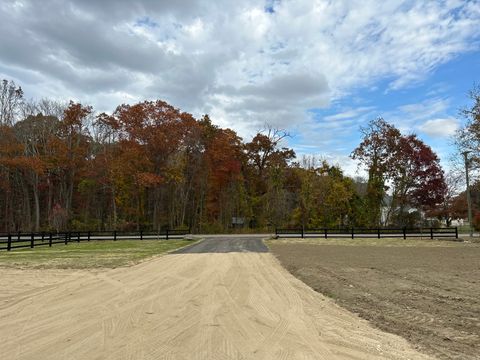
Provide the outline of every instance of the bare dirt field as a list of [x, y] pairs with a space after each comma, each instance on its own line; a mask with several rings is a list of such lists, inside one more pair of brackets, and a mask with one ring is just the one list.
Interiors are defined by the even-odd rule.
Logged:
[[207, 360], [250, 359], [282, 360], [323, 359], [427, 359], [403, 339], [374, 328], [366, 321], [336, 305], [332, 300], [316, 292], [288, 273], [270, 253], [222, 253], [171, 254], [155, 258], [134, 266], [114, 269], [76, 270], [32, 270], [9, 268], [0, 269], [0, 352], [2, 360], [34, 360], [53, 359], [84, 360], [107, 359], [203, 359]]
[[439, 241], [391, 240], [384, 241], [356, 240], [342, 240], [276, 240], [268, 242], [270, 249], [290, 272], [317, 291], [334, 299], [336, 303], [368, 320], [380, 329], [400, 335], [410, 341], [417, 349], [441, 359], [480, 359], [480, 245]]

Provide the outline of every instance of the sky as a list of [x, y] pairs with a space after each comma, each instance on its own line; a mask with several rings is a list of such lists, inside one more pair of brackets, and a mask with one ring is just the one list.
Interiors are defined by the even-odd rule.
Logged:
[[348, 156], [361, 140], [360, 128], [379, 115], [406, 134], [415, 133], [438, 153], [445, 168], [453, 151], [451, 136], [466, 121], [459, 116], [459, 109], [468, 105], [467, 93], [480, 79], [480, 0], [406, 1], [296, 0], [239, 1], [147, 0], [94, 0], [72, 1], [50, 0], [1, 0], [0, 6], [0, 78], [11, 79], [23, 88], [27, 98], [39, 99], [45, 97], [60, 100], [72, 100], [91, 105], [98, 111], [112, 112], [118, 104], [161, 99], [197, 117], [208, 113], [216, 125], [233, 128], [246, 140], [267, 125], [288, 130], [291, 135], [286, 145], [294, 148], [298, 155], [314, 155], [340, 165], [350, 176], [355, 174], [357, 166]]

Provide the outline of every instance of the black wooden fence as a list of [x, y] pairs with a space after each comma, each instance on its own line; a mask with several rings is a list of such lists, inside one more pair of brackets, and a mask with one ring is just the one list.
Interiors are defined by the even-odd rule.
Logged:
[[275, 233], [276, 237], [286, 237], [317, 238], [321, 237], [326, 238], [375, 238], [404, 238], [428, 238], [432, 239], [437, 238], [453, 238], [458, 239], [458, 228], [435, 228], [432, 227], [428, 228], [350, 228], [346, 229], [322, 228], [309, 229], [301, 228], [294, 228], [284, 229], [276, 228]]
[[32, 248], [40, 246], [51, 246], [55, 244], [63, 244], [67, 245], [72, 242], [77, 242], [111, 240], [115, 241], [120, 240], [167, 240], [177, 238], [181, 238], [190, 233], [190, 230], [172, 230], [168, 229], [162, 232], [143, 231], [133, 232], [109, 231], [78, 231], [58, 232], [6, 233], [0, 233], [0, 251], [5, 250], [9, 251], [14, 249], [25, 248]]

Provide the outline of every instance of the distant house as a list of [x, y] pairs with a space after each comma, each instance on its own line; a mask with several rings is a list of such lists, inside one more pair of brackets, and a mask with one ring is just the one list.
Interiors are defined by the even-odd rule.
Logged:
[[462, 219], [458, 218], [460, 219], [453, 219], [451, 222], [451, 226], [461, 226], [468, 225], [468, 220]]
[[[391, 210], [392, 196], [386, 195], [383, 201], [383, 205], [381, 208], [380, 221], [382, 226], [387, 226], [391, 225], [391, 218], [392, 214], [388, 214]], [[404, 209], [404, 214], [415, 215], [416, 221], [423, 220], [432, 221], [435, 219], [429, 219], [425, 218], [425, 212], [416, 208], [407, 205]], [[393, 210], [398, 212], [399, 208], [398, 207]], [[419, 213], [416, 216], [415, 213]], [[390, 215], [390, 220], [389, 218]]]

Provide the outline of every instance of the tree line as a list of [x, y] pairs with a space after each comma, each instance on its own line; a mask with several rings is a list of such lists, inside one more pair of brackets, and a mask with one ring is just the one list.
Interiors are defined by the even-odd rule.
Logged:
[[425, 215], [445, 219], [452, 215], [449, 183], [435, 152], [414, 134], [404, 135], [393, 125], [382, 119], [374, 119], [362, 131], [363, 139], [351, 156], [368, 170], [368, 179], [347, 177], [340, 167], [312, 157], [297, 158], [293, 150], [283, 145], [288, 135], [285, 131], [269, 127], [259, 132], [249, 141], [245, 141], [232, 130], [215, 126], [207, 114], [199, 119], [161, 100], [119, 105], [112, 113], [95, 113], [93, 108], [76, 102], [62, 103], [45, 99], [38, 101], [26, 101], [22, 89], [13, 82], [4, 80], [0, 87], [0, 231], [55, 230], [134, 230], [190, 227], [195, 232], [221, 232], [237, 227], [265, 230], [274, 227], [344, 227], [419, 226], [425, 221]]
[[[470, 101], [469, 105], [460, 110], [460, 114], [466, 121], [465, 125], [457, 132], [454, 138], [454, 142], [457, 150], [454, 160], [456, 171], [456, 176], [452, 176], [451, 182], [452, 186], [460, 184], [463, 189], [465, 189], [465, 185], [463, 181], [465, 174], [465, 165], [468, 166], [470, 174], [473, 178], [471, 181], [470, 190], [472, 202], [473, 222], [473, 226], [476, 230], [480, 230], [480, 183], [478, 176], [480, 165], [480, 85], [475, 85], [470, 91], [468, 95]], [[450, 205], [445, 207], [444, 213], [447, 219], [458, 218], [467, 218], [467, 198], [465, 190], [458, 192], [458, 186], [456, 186], [457, 192], [451, 196], [447, 196], [446, 204]], [[467, 153], [467, 164], [464, 163], [464, 153]]]

